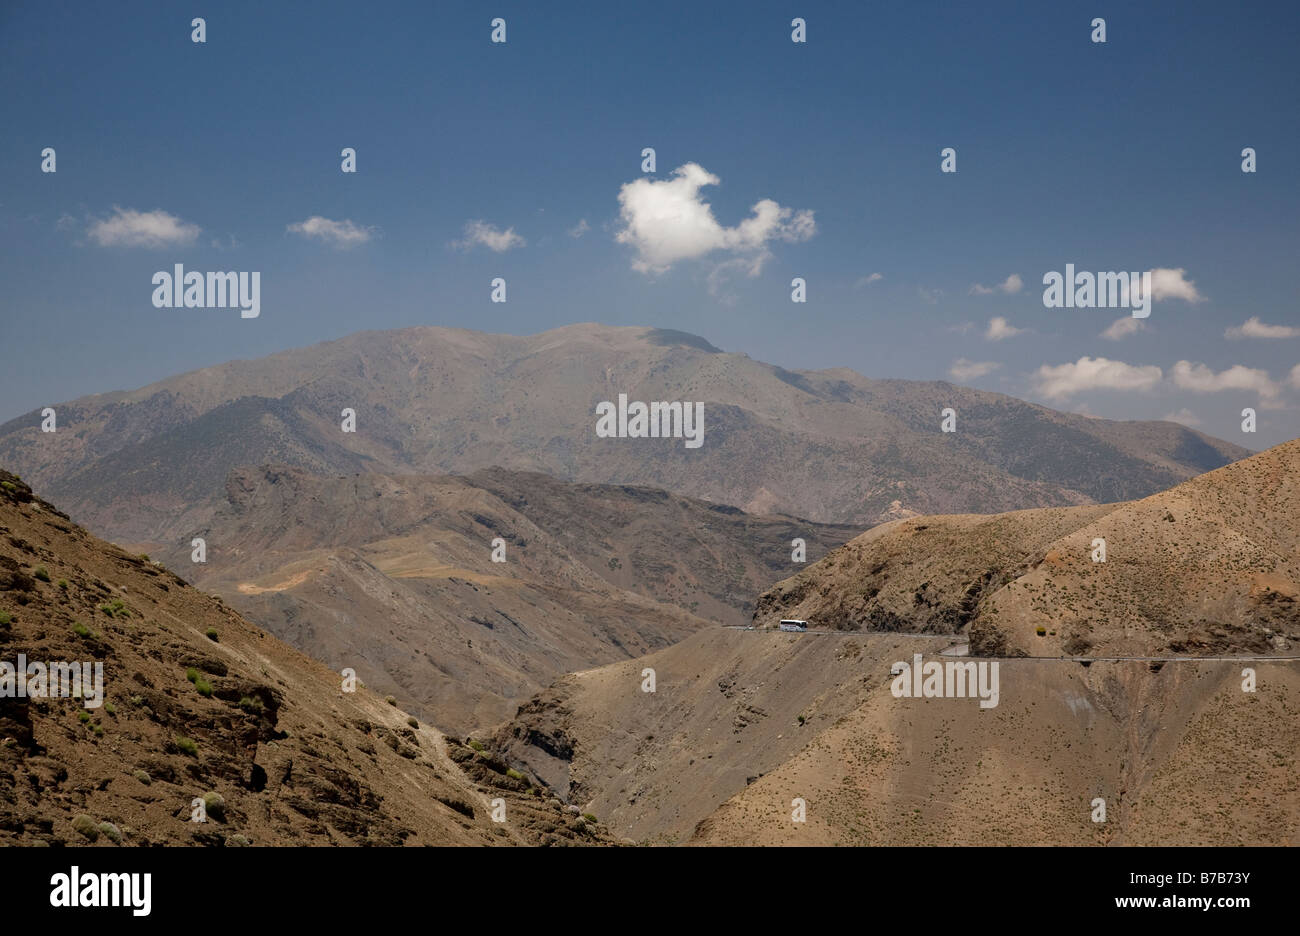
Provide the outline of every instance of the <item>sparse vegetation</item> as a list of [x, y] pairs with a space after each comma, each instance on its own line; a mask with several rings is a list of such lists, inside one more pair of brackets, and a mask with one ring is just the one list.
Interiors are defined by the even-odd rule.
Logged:
[[476, 751], [481, 753], [485, 751], [485, 747], [478, 741], [471, 738], [467, 742], [470, 747]]
[[0, 626], [6, 627], [10, 626], [12, 619], [10, 612], [0, 612]]
[[126, 618], [130, 617], [130, 613], [126, 608], [122, 599], [113, 599], [113, 600], [99, 606], [99, 611], [107, 616], [111, 618]]
[[107, 821], [98, 824], [97, 830], [115, 844], [120, 844], [123, 837], [122, 833], [116, 825]]
[[144, 785], [151, 785], [152, 779], [149, 773], [142, 769], [136, 769], [132, 771], [132, 776]]
[[194, 680], [194, 685], [199, 694], [205, 697], [211, 697], [213, 693], [213, 687], [206, 679], [199, 677]]
[[100, 830], [98, 825], [93, 818], [85, 814], [78, 814], [72, 821], [73, 830], [92, 842], [97, 840], [100, 834]]
[[209, 627], [205, 632], [205, 636], [210, 640], [214, 642], [219, 642], [219, 637], [218, 632], [215, 628]]
[[263, 714], [265, 710], [265, 706], [261, 698], [254, 696], [244, 696], [239, 699], [238, 705], [240, 709], [251, 714], [259, 715]]
[[93, 640], [97, 638], [97, 634], [86, 625], [78, 621], [73, 624], [72, 631], [80, 638]]
[[44, 565], [40, 565], [35, 568], [33, 572], [33, 577], [41, 581], [48, 583], [51, 581], [50, 574]]
[[226, 806], [224, 798], [218, 793], [214, 791], [203, 794], [203, 799], [205, 810], [210, 817], [220, 820], [224, 819]]
[[189, 756], [196, 757], [198, 753], [198, 746], [196, 742], [189, 738], [181, 736], [176, 736], [175, 743], [178, 749]]
[[406, 720], [407, 725], [414, 729], [419, 729], [419, 723], [417, 719], [413, 717], [408, 717]]
[[519, 780], [526, 780], [525, 775], [519, 771], [513, 768], [507, 768], [506, 775], [512, 779]]

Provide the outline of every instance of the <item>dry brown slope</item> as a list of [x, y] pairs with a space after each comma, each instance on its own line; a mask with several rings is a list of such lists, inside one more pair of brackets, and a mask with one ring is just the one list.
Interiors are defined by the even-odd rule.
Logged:
[[[457, 734], [502, 721], [527, 698], [566, 672], [653, 652], [711, 623], [748, 621], [752, 595], [790, 571], [790, 538], [804, 537], [811, 560], [847, 539], [853, 530], [782, 517], [758, 517], [649, 488], [565, 483], [534, 473], [484, 471], [469, 477], [364, 475], [324, 479], [282, 465], [233, 472], [227, 482], [228, 500], [206, 531], [207, 562], [193, 565], [189, 540], [160, 554], [290, 644], [338, 668], [351, 665], [377, 691], [396, 695], [416, 713]], [[505, 562], [493, 562], [493, 542], [503, 542]]]
[[[0, 844], [109, 844], [279, 845], [288, 844], [485, 844], [608, 841], [601, 831], [573, 822], [559, 805], [528, 794], [529, 782], [508, 776], [500, 760], [450, 742], [427, 725], [410, 725], [405, 714], [364, 688], [345, 694], [340, 676], [252, 626], [218, 600], [195, 590], [166, 570], [90, 536], [7, 472], [0, 472], [0, 661], [102, 662], [105, 705], [88, 708], [75, 698], [0, 698]], [[191, 822], [192, 800], [210, 794], [220, 795], [225, 809], [212, 808], [205, 823]], [[490, 821], [489, 799], [508, 799], [507, 823]], [[83, 833], [73, 823], [82, 815], [97, 826]]]
[[[782, 617], [797, 617], [840, 629], [919, 631], [969, 635], [973, 652], [989, 655], [1129, 655], [1250, 653], [1284, 654], [1300, 639], [1300, 446], [1297, 439], [1142, 500], [1114, 505], [1021, 511], [998, 515], [925, 516], [874, 528], [760, 597], [755, 622], [767, 625]], [[1105, 540], [1105, 562], [1092, 560], [1096, 541]]]
[[[1293, 662], [1253, 663], [1260, 681], [1254, 694], [1242, 691], [1241, 665], [1202, 662], [1168, 663], [1155, 674], [1143, 663], [1078, 663], [1028, 659], [1001, 661], [1001, 701], [986, 711], [969, 699], [895, 699], [890, 692], [888, 672], [878, 674], [876, 689], [860, 708], [823, 733], [795, 757], [733, 797], [695, 829], [692, 844], [763, 845], [1189, 845], [1296, 844], [1300, 839], [1300, 778], [1297, 742], [1300, 737], [1300, 666]], [[806, 822], [792, 821], [794, 798], [806, 802]], [[1105, 821], [1096, 823], [1098, 797], [1105, 801]]]

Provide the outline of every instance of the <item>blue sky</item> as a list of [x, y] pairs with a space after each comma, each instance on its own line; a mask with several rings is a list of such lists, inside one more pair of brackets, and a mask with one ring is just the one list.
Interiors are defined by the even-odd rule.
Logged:
[[[88, 393], [134, 387], [178, 372], [377, 328], [432, 324], [523, 334], [581, 321], [680, 328], [750, 356], [795, 368], [850, 367], [870, 376], [945, 379], [1110, 418], [1178, 418], [1253, 449], [1300, 436], [1300, 314], [1297, 310], [1296, 39], [1300, 10], [1293, 4], [1151, 3], [821, 4], [793, 3], [682, 4], [448, 3], [0, 4], [0, 317], [4, 338], [0, 419]], [[1101, 336], [1126, 309], [1045, 309], [1041, 277], [1068, 264], [1094, 271], [1174, 270], [1143, 329], [1113, 340]], [[230, 309], [154, 309], [151, 276], [178, 263], [190, 270], [261, 271], [261, 316], [246, 320]], [[694, 191], [670, 188], [675, 170], [691, 163], [718, 181]], [[664, 223], [655, 211], [683, 197], [697, 224]], [[290, 230], [314, 217], [306, 231], [357, 231], [351, 245]], [[1243, 406], [1259, 411], [1257, 436], [1239, 431]], [[509, 302], [489, 302], [492, 277], [507, 278]], [[340, 172], [342, 147], [357, 148], [358, 173]], [[790, 302], [790, 280], [807, 279], [808, 303]], [[491, 19], [506, 18], [507, 43], [490, 43]], [[942, 148], [956, 148], [957, 173], [940, 173]], [[191, 42], [191, 17], [206, 18], [207, 43]], [[791, 19], [806, 19], [808, 43], [791, 43]], [[39, 171], [45, 146], [57, 149], [57, 173]], [[641, 173], [641, 150], [656, 148], [657, 173]], [[1106, 18], [1107, 42], [1090, 42], [1092, 18]], [[1241, 149], [1257, 150], [1258, 172], [1241, 172]], [[466, 246], [466, 225], [478, 220], [488, 236]]]

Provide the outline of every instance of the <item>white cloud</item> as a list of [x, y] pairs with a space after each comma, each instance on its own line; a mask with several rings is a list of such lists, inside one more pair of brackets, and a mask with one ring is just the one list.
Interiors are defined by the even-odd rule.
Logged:
[[1274, 404], [1281, 391], [1281, 387], [1271, 379], [1266, 371], [1239, 365], [1235, 365], [1218, 373], [1203, 364], [1180, 360], [1172, 367], [1171, 374], [1175, 385], [1182, 389], [1194, 392], [1213, 393], [1233, 390], [1257, 392], [1264, 405]]
[[1002, 366], [999, 362], [981, 362], [971, 361], [965, 358], [958, 358], [950, 367], [949, 374], [955, 379], [964, 381], [986, 376]]
[[854, 289], [882, 280], [884, 275], [878, 272], [873, 272], [868, 276], [858, 279], [854, 284]]
[[1129, 315], [1118, 319], [1109, 326], [1106, 330], [1101, 333], [1100, 337], [1114, 341], [1118, 341], [1137, 332], [1145, 330], [1145, 321]]
[[1290, 372], [1288, 378], [1288, 382], [1293, 388], [1300, 389], [1300, 364], [1297, 364]]
[[986, 340], [999, 341], [1024, 333], [1025, 329], [1018, 328], [1010, 325], [1004, 317], [998, 316], [990, 319], [985, 335]]
[[453, 242], [452, 246], [468, 250], [477, 245], [484, 246], [493, 251], [499, 253], [518, 247], [526, 246], [526, 240], [516, 233], [513, 227], [502, 230], [481, 220], [474, 220], [466, 223], [464, 230], [464, 240]]
[[1161, 418], [1165, 421], [1175, 422], [1190, 427], [1196, 427], [1202, 425], [1202, 420], [1185, 407], [1177, 411], [1167, 414]]
[[928, 289], [924, 287], [918, 287], [918, 296], [924, 301], [931, 304], [936, 304], [939, 298], [944, 295], [944, 291], [938, 288], [932, 289]]
[[574, 238], [579, 238], [590, 229], [589, 225], [586, 219], [582, 218], [576, 226], [568, 231], [569, 235]]
[[325, 242], [339, 249], [347, 249], [371, 240], [375, 232], [375, 228], [358, 225], [350, 220], [336, 221], [319, 216], [313, 216], [304, 221], [287, 225], [287, 231]]
[[88, 229], [88, 236], [100, 246], [145, 247], [162, 247], [193, 244], [201, 230], [199, 226], [185, 222], [170, 213], [160, 210], [141, 212], [114, 206], [114, 214], [109, 218], [92, 221]]
[[1153, 300], [1158, 301], [1170, 298], [1182, 299], [1192, 303], [1205, 302], [1205, 297], [1198, 292], [1194, 282], [1185, 279], [1185, 269], [1154, 268], [1151, 272], [1151, 294]]
[[969, 293], [979, 295], [987, 295], [996, 292], [1011, 294], [1019, 292], [1023, 286], [1022, 278], [1018, 274], [1012, 273], [1003, 282], [993, 287], [989, 287], [976, 283], [971, 286]]
[[664, 272], [678, 261], [696, 259], [719, 250], [748, 256], [750, 276], [756, 275], [770, 255], [766, 244], [776, 239], [792, 242], [808, 240], [816, 231], [813, 212], [809, 210], [795, 212], [767, 198], [753, 204], [750, 217], [729, 228], [718, 223], [709, 204], [699, 196], [702, 186], [719, 184], [720, 179], [695, 163], [688, 163], [674, 170], [671, 178], [661, 180], [642, 178], [622, 185], [618, 196], [624, 228], [615, 236], [618, 242], [631, 246], [638, 252], [632, 268], [644, 273]]
[[1256, 315], [1246, 320], [1242, 325], [1229, 328], [1225, 330], [1225, 338], [1232, 339], [1250, 338], [1277, 339], [1300, 337], [1300, 328], [1283, 325], [1270, 325], [1262, 322]]
[[1161, 380], [1163, 375], [1160, 367], [1152, 365], [1136, 366], [1119, 361], [1083, 356], [1076, 362], [1054, 366], [1042, 365], [1032, 377], [1034, 388], [1040, 395], [1053, 399], [1062, 399], [1084, 391], [1102, 389], [1114, 390], [1151, 391]]

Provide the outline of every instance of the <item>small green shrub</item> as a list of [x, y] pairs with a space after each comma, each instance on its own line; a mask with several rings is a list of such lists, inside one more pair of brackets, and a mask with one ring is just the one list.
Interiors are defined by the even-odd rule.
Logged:
[[112, 601], [104, 604], [99, 607], [100, 611], [108, 616], [113, 618], [120, 617], [126, 618], [130, 617], [130, 613], [126, 608], [123, 601], [119, 599], [115, 599]]
[[205, 636], [209, 639], [215, 642], [219, 642], [219, 638], [218, 631], [214, 628], [209, 627], [205, 632]]
[[236, 834], [228, 837], [225, 843], [226, 847], [247, 847], [251, 846], [251, 841], [246, 837], [240, 834]]
[[62, 578], [58, 580], [57, 584], [60, 589], [66, 591], [69, 586], [68, 580]]
[[83, 710], [78, 712], [78, 719], [84, 724], [89, 722], [91, 718], [90, 714], [87, 711]]
[[527, 780], [524, 774], [512, 768], [507, 768], [506, 775], [511, 778], [518, 780]]
[[408, 726], [414, 729], [419, 729], [419, 723], [417, 719], [413, 717], [409, 717], [405, 720]]
[[142, 769], [136, 769], [131, 773], [138, 781], [145, 785], [151, 785], [152, 779], [149, 773]]
[[1036, 626], [1035, 632], [1037, 636], [1042, 637], [1046, 635], [1046, 629], [1043, 625]]
[[193, 667], [188, 667], [186, 670], [186, 679], [193, 684], [199, 677], [199, 673], [197, 669]]
[[74, 634], [84, 639], [95, 639], [97, 635], [87, 626], [81, 622], [74, 622], [73, 629]]
[[12, 492], [17, 490], [17, 486], [11, 482], [6, 480], [1, 482], [0, 483], [0, 487], [2, 487], [6, 490]]
[[204, 794], [203, 799], [205, 806], [205, 810], [210, 817], [220, 820], [224, 819], [225, 815], [225, 802], [223, 797], [217, 792], [209, 792]]
[[104, 709], [107, 714], [111, 716], [115, 716], [117, 710], [113, 703], [107, 701], [104, 705]]
[[598, 823], [597, 817], [594, 814], [587, 813], [582, 814], [582, 818], [592, 825]]
[[84, 814], [80, 814], [73, 819], [72, 824], [74, 830], [92, 842], [96, 841], [100, 833], [98, 825], [93, 818]]
[[190, 756], [197, 756], [198, 752], [198, 747], [195, 741], [186, 737], [180, 736], [175, 737], [175, 743], [178, 749]]
[[481, 743], [474, 739], [469, 739], [468, 744], [473, 750], [480, 752], [484, 752], [485, 748]]
[[7, 612], [0, 612], [0, 626], [8, 627], [12, 621], [12, 615]]
[[118, 827], [111, 822], [105, 821], [98, 824], [97, 830], [103, 834], [115, 844], [120, 844], [122, 840], [122, 833]]
[[101, 724], [95, 724], [90, 726], [93, 733], [98, 737], [102, 737], [104, 733], [103, 728]]
[[390, 695], [385, 697], [385, 702], [391, 706], [396, 706], [396, 699]]
[[47, 583], [51, 581], [50, 575], [45, 566], [41, 565], [42, 566], [37, 566], [33, 572], [33, 576], [37, 579]]
[[257, 697], [244, 696], [239, 699], [238, 705], [241, 709], [252, 714], [260, 715], [265, 711], [265, 706], [261, 698]]
[[213, 688], [211, 684], [200, 676], [194, 682], [195, 687], [201, 696], [207, 697], [211, 697], [213, 693]]

